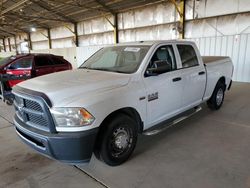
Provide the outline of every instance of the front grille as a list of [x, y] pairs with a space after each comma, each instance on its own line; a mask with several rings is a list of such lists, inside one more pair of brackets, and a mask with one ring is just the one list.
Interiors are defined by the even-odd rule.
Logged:
[[28, 114], [27, 112], [27, 117], [28, 121], [29, 121], [37, 125], [39, 125], [47, 127], [48, 122], [47, 121], [44, 117], [40, 116], [37, 116], [30, 113]]
[[25, 99], [25, 107], [32, 110], [40, 112], [44, 112], [42, 110], [42, 108], [39, 103], [36, 102], [31, 100]]
[[43, 101], [34, 99], [36, 98], [32, 98], [24, 96], [15, 95], [15, 99], [14, 103], [16, 111], [16, 113], [20, 120], [21, 120], [27, 124], [27, 125], [43, 130], [49, 130], [49, 122], [48, 115], [46, 112], [46, 111], [43, 106]]

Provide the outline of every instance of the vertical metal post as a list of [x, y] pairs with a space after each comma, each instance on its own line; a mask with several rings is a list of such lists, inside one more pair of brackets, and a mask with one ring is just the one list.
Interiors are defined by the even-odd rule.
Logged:
[[184, 39], [185, 37], [185, 0], [180, 0], [180, 3], [179, 1], [178, 5], [180, 16], [180, 25], [179, 38]]
[[119, 37], [118, 22], [118, 17], [116, 12], [113, 16], [114, 16], [114, 40], [115, 44], [119, 43]]
[[16, 55], [18, 55], [18, 48], [16, 39], [16, 35], [14, 35], [14, 44], [15, 42]]
[[6, 51], [5, 38], [4, 36], [3, 41], [4, 52], [6, 52]]
[[49, 45], [49, 49], [52, 49], [52, 43], [51, 36], [51, 32], [49, 28], [47, 30], [47, 36]]
[[29, 33], [27, 33], [29, 46], [29, 51], [33, 49], [32, 47], [31, 34]]
[[75, 40], [75, 44], [77, 48], [79, 45], [78, 31], [77, 28], [77, 23], [74, 23], [74, 28]]
[[10, 38], [8, 38], [8, 44], [9, 50], [11, 53], [11, 49]]

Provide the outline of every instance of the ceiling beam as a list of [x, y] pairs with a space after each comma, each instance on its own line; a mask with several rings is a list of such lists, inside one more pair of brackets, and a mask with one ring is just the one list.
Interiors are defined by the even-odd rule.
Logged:
[[[106, 9], [102, 9], [104, 8], [102, 6], [94, 7], [89, 6], [85, 4], [82, 4], [76, 1], [74, 1], [75, 3], [62, 2], [49, 0], [49, 1], [57, 4], [66, 5], [73, 7], [77, 7], [80, 8], [78, 7], [85, 8], [87, 10], [92, 10], [100, 12], [104, 12], [105, 13], [110, 12], [108, 11]], [[100, 8], [98, 7], [102, 7], [102, 8]]]
[[8, 34], [8, 35], [15, 36], [15, 34], [11, 32], [9, 32], [9, 31], [2, 28], [0, 28], [0, 31]]
[[37, 5], [51, 13], [56, 15], [62, 18], [66, 21], [70, 23], [74, 23], [73, 24], [77, 22], [73, 19], [72, 19], [69, 17], [60, 12], [56, 12], [58, 11], [52, 9], [51, 6], [50, 6], [45, 2], [42, 0], [37, 1], [35, 0], [30, 0], [32, 3], [37, 4]]
[[12, 30], [15, 31], [13, 30], [17, 30], [21, 32], [27, 33], [27, 30], [25, 30], [21, 28], [16, 25], [10, 24], [0, 24], [1, 29], [4, 29], [3, 26], [7, 26], [8, 27]]
[[22, 0], [20, 1], [19, 1], [15, 3], [11, 6], [5, 9], [0, 12], [1, 16], [4, 14], [17, 8], [28, 1], [30, 0]]
[[[22, 15], [9, 14], [7, 15], [6, 13], [6, 17], [8, 17], [13, 20], [14, 19], [18, 20], [19, 18], [19, 20], [30, 24], [34, 24], [39, 27], [47, 29], [45, 28], [48, 28], [48, 26], [44, 24], [41, 24], [35, 21], [30, 21], [29, 19]], [[27, 29], [29, 29], [28, 27]]]
[[117, 13], [113, 10], [100, 0], [95, 0], [96, 3], [102, 6], [102, 7], [113, 15], [114, 15]]

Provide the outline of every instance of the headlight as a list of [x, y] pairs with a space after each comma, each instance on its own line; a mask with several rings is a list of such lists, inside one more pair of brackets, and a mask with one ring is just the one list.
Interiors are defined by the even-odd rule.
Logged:
[[53, 108], [52, 110], [51, 108], [51, 113], [54, 118], [57, 127], [77, 127], [91, 125], [95, 119], [88, 111], [83, 108]]

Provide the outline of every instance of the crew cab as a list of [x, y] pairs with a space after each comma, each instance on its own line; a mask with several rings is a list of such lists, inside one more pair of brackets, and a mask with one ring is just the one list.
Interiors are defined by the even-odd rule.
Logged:
[[[57, 56], [50, 54], [25, 54], [23, 55], [11, 56], [0, 60], [0, 74], [9, 74], [19, 76], [26, 76], [32, 78], [55, 72], [63, 71], [72, 69], [72, 65], [61, 56]], [[7, 82], [7, 84], [8, 88], [12, 88], [15, 85], [23, 81], [24, 80], [11, 80]]]
[[173, 40], [165, 41], [139, 42], [115, 45], [102, 48], [87, 60], [76, 70], [51, 74], [23, 82], [14, 87], [16, 113], [14, 119], [17, 134], [27, 144], [39, 152], [52, 158], [69, 163], [88, 162], [94, 152], [97, 158], [112, 166], [118, 165], [126, 161], [132, 153], [136, 145], [138, 134], [143, 133], [149, 135], [156, 130], [165, 130], [161, 127], [172, 125], [197, 111], [202, 103], [206, 102], [211, 109], [218, 110], [223, 104], [225, 91], [229, 90], [232, 82], [233, 66], [230, 57], [201, 57], [195, 43], [189, 41]]

